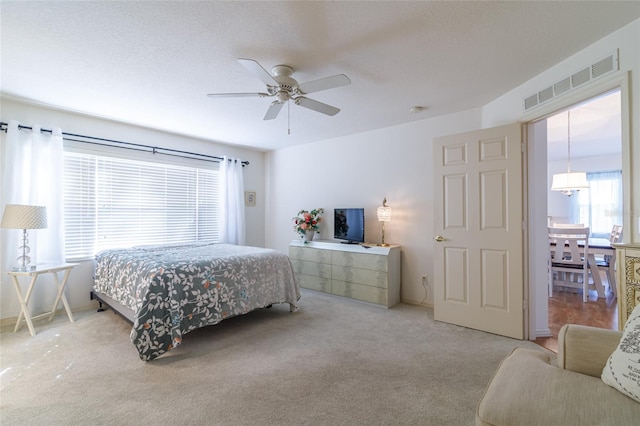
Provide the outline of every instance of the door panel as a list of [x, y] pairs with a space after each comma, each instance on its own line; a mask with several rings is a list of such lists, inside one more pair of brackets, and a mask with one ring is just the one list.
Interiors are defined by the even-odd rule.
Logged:
[[445, 249], [445, 280], [444, 287], [445, 291], [444, 298], [451, 303], [468, 303], [468, 263], [467, 250], [463, 248], [449, 247]]
[[492, 128], [434, 139], [434, 235], [443, 237], [434, 242], [434, 318], [438, 320], [516, 338], [522, 339], [524, 334], [523, 299], [522, 161], [520, 124]]

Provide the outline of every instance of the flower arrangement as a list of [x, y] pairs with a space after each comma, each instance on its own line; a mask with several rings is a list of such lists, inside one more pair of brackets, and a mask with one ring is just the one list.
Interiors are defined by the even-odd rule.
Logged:
[[324, 211], [321, 207], [310, 211], [302, 210], [298, 212], [297, 216], [292, 218], [294, 225], [294, 230], [298, 233], [304, 236], [308, 231], [319, 231], [320, 225], [322, 218], [321, 216]]

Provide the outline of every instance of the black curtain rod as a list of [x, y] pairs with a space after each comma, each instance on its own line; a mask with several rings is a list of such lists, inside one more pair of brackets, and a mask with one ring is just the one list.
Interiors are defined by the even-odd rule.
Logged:
[[[219, 162], [225, 159], [222, 157], [214, 156], [178, 150], [120, 141], [84, 135], [62, 132], [63, 139], [76, 142], [134, 150], [139, 151], [149, 152], [148, 150], [154, 154], [160, 154], [206, 161], [214, 161]], [[4, 122], [0, 122], [0, 131], [7, 132], [8, 127], [8, 123]], [[17, 129], [22, 130], [22, 129], [33, 130], [33, 128], [19, 124]], [[90, 139], [95, 141], [108, 142], [108, 143], [93, 142], [84, 140], [74, 139], [71, 137]], [[52, 129], [41, 129], [41, 132], [52, 133]], [[249, 161], [242, 161], [243, 166], [250, 165]], [[115, 144], [127, 145], [125, 146], [110, 145]], [[203, 158], [195, 158], [191, 156], [201, 157]]]

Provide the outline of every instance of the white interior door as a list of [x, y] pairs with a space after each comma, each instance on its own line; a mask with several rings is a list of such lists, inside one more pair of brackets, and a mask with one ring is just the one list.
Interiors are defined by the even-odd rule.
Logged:
[[519, 339], [524, 336], [523, 277], [523, 205], [521, 124], [511, 125], [442, 137], [434, 139], [434, 291], [434, 316], [437, 320]]

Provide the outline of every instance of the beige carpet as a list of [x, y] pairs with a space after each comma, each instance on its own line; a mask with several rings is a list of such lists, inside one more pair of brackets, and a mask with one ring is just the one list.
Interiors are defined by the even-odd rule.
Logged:
[[92, 311], [78, 312], [74, 324], [59, 314], [51, 324], [45, 320], [36, 323], [37, 336], [31, 338], [25, 328], [14, 334], [11, 327], [4, 327], [0, 336], [0, 424], [5, 425], [129, 425], [152, 424], [179, 425], [381, 425], [404, 424], [437, 425], [473, 425], [476, 404], [500, 360], [517, 345], [545, 351], [531, 342], [518, 341], [434, 321], [432, 310], [401, 304], [389, 310], [351, 300], [304, 290], [299, 312], [289, 313], [288, 304], [262, 310], [187, 334], [180, 347], [149, 363], [141, 362], [129, 338], [130, 325], [110, 311], [99, 313]]

